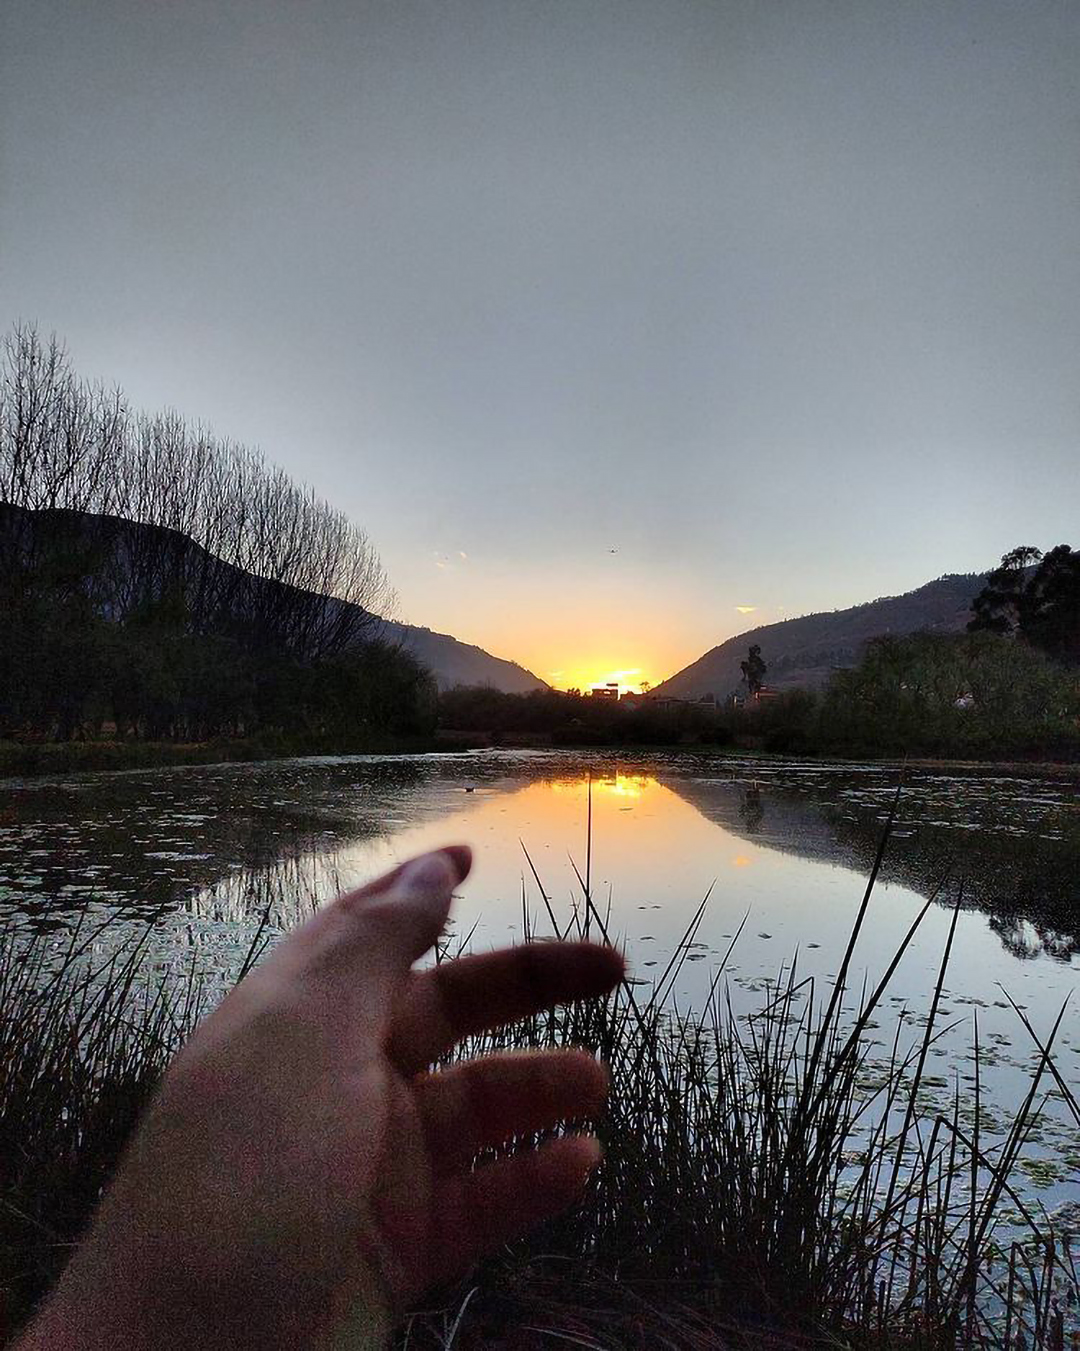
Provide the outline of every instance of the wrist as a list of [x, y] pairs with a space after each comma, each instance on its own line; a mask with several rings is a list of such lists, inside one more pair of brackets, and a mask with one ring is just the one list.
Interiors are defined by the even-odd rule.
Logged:
[[384, 1351], [391, 1343], [395, 1321], [374, 1281], [362, 1283], [334, 1328], [301, 1328], [283, 1309], [284, 1318], [267, 1317], [268, 1310], [241, 1308], [230, 1301], [204, 1298], [180, 1299], [172, 1291], [147, 1288], [140, 1291], [95, 1291], [65, 1277], [15, 1343], [13, 1351], [142, 1351], [160, 1351], [169, 1347], [183, 1347], [185, 1351], [246, 1351], [271, 1351], [303, 1345], [328, 1351]]

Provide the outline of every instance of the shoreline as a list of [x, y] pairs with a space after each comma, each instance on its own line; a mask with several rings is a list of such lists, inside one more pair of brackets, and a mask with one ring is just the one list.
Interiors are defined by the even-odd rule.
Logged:
[[891, 753], [797, 751], [787, 752], [767, 751], [752, 747], [699, 745], [682, 743], [635, 744], [525, 743], [450, 743], [437, 737], [385, 737], [346, 746], [316, 742], [280, 744], [244, 740], [195, 743], [153, 742], [0, 742], [0, 779], [36, 778], [68, 773], [97, 773], [233, 763], [260, 763], [276, 760], [363, 755], [412, 755], [469, 751], [498, 751], [533, 750], [568, 753], [608, 753], [646, 757], [651, 754], [720, 757], [738, 760], [816, 762], [826, 766], [859, 763], [897, 769], [1029, 772], [1048, 777], [1080, 776], [1080, 758], [1051, 759], [1013, 755], [1000, 758], [972, 758], [970, 754], [954, 757], [939, 755], [905, 756]]

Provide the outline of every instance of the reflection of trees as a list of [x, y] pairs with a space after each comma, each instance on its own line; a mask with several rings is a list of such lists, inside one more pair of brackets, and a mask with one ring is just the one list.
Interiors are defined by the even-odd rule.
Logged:
[[[993, 803], [993, 793], [981, 797], [978, 811], [950, 810], [939, 800], [929, 812], [913, 792], [901, 806], [901, 822], [890, 844], [882, 875], [928, 897], [946, 876], [964, 880], [964, 906], [984, 912], [1005, 947], [1020, 959], [1043, 954], [1065, 962], [1080, 952], [1077, 903], [1080, 899], [1080, 823], [1065, 807], [1041, 821], [1021, 817], [1019, 805], [1005, 796]], [[835, 863], [864, 874], [869, 871], [878, 847], [888, 794], [860, 803], [842, 795], [837, 784], [806, 791], [727, 780], [690, 779], [667, 773], [660, 780], [708, 819], [737, 836], [752, 836], [757, 844], [806, 859]]]
[[[13, 893], [20, 910], [69, 925], [90, 900], [133, 915], [182, 906], [188, 896], [238, 895], [241, 877], [271, 871], [283, 860], [330, 855], [349, 843], [381, 834], [384, 822], [431, 772], [414, 762], [288, 762], [251, 766], [219, 767], [106, 776], [77, 785], [33, 783], [19, 796], [14, 824], [33, 855], [37, 887], [19, 889], [26, 865], [15, 852], [0, 856], [0, 887]], [[427, 806], [433, 811], [444, 805], [438, 798]]]
[[307, 918], [326, 900], [343, 890], [338, 853], [311, 852], [293, 853], [271, 864], [240, 870], [191, 896], [183, 908], [187, 914], [213, 924], [244, 925], [264, 917], [269, 927], [286, 930]]
[[1080, 940], [1075, 933], [1064, 932], [1032, 921], [1016, 914], [990, 914], [989, 927], [997, 934], [1005, 948], [1016, 958], [1026, 960], [1043, 955], [1068, 963], [1080, 950]]
[[[13, 823], [27, 849], [44, 851], [28, 862], [13, 851], [0, 857], [0, 884], [15, 895], [6, 905], [39, 927], [71, 927], [88, 900], [101, 911], [150, 920], [156, 910], [177, 920], [210, 947], [225, 943], [228, 925], [255, 926], [264, 913], [274, 928], [288, 928], [341, 888], [339, 872], [349, 845], [384, 834], [386, 821], [410, 825], [456, 809], [462, 784], [513, 794], [538, 784], [583, 792], [590, 765], [600, 793], [645, 789], [654, 780], [731, 834], [792, 856], [845, 866], [865, 876], [871, 865], [891, 796], [891, 774], [769, 762], [734, 763], [706, 757], [673, 761], [661, 757], [561, 754], [521, 761], [498, 756], [437, 764], [429, 761], [299, 762], [120, 775], [72, 785], [32, 783], [19, 796]], [[1067, 802], [1060, 786], [1046, 793], [1034, 782], [1002, 795], [996, 778], [928, 779], [906, 796], [883, 874], [926, 897], [945, 874], [964, 879], [965, 904], [985, 912], [1004, 945], [1018, 956], [1044, 953], [1065, 961], [1080, 950], [1080, 815]], [[32, 868], [40, 884], [20, 889], [21, 875]], [[86, 884], [82, 892], [64, 890], [72, 882]]]
[[739, 813], [747, 833], [756, 834], [759, 830], [764, 819], [765, 811], [764, 802], [759, 786], [755, 783], [749, 786], [744, 790], [739, 808]]

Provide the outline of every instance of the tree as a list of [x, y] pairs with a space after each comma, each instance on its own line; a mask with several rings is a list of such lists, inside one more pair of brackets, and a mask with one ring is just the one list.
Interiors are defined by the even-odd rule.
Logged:
[[1037, 745], [1075, 737], [1078, 694], [1075, 678], [1026, 642], [1011, 641], [1003, 634], [982, 632], [966, 634], [918, 633], [901, 637], [885, 636], [868, 642], [859, 666], [833, 675], [822, 708], [825, 735], [879, 749], [943, 749]]
[[1017, 636], [1054, 659], [1069, 665], [1080, 665], [1080, 553], [1063, 544], [1044, 555], [1030, 545], [1017, 548], [1004, 556], [999, 567], [988, 576], [987, 584], [973, 602], [973, 616], [968, 626], [970, 631], [988, 631], [1009, 636]]
[[178, 737], [331, 727], [346, 731], [431, 722], [434, 704], [427, 677], [377, 642], [395, 601], [377, 553], [360, 526], [252, 450], [220, 439], [175, 413], [137, 414], [119, 392], [77, 378], [62, 342], [42, 341], [33, 325], [21, 325], [0, 342], [0, 613], [4, 618], [4, 642], [0, 644], [0, 733], [70, 737], [110, 720], [133, 735]]
[[1033, 546], [1020, 546], [1002, 556], [1000, 566], [989, 574], [986, 585], [972, 603], [973, 617], [968, 625], [969, 631], [987, 631], [1002, 634], [1013, 634], [1019, 628], [1025, 590], [1031, 570], [1039, 563], [1043, 556], [1040, 550]]
[[1046, 554], [1030, 579], [1024, 593], [1021, 614], [1021, 632], [1027, 641], [1054, 659], [1071, 666], [1080, 665], [1080, 551], [1073, 551], [1068, 545], [1060, 545]]
[[748, 659], [740, 663], [744, 680], [751, 698], [757, 696], [763, 687], [767, 666], [761, 656], [760, 646], [755, 644], [749, 647]]

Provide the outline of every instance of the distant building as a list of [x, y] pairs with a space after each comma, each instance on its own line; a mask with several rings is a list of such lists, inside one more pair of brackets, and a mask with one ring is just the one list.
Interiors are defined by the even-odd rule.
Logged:
[[744, 690], [733, 691], [726, 700], [726, 706], [731, 709], [753, 711], [776, 700], [780, 697], [781, 691], [764, 685], [760, 690], [748, 695]]
[[602, 699], [617, 702], [619, 698], [619, 686], [617, 682], [610, 682], [601, 686], [593, 686], [590, 692], [590, 696], [595, 699]]

